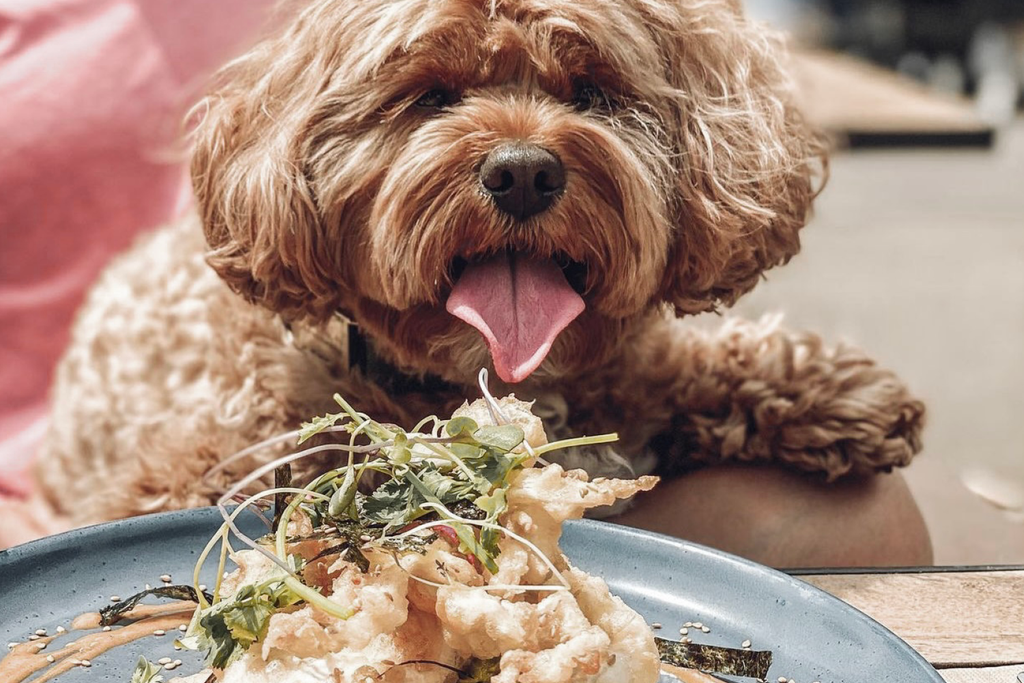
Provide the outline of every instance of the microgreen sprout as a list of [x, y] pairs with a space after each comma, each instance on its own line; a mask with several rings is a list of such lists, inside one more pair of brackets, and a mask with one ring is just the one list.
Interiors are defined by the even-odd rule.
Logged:
[[[364, 572], [371, 565], [368, 552], [374, 548], [393, 554], [400, 568], [402, 554], [426, 552], [426, 546], [442, 536], [484, 574], [497, 574], [502, 537], [518, 541], [545, 564], [554, 583], [547, 585], [485, 584], [472, 588], [507, 591], [568, 591], [568, 581], [536, 545], [501, 524], [507, 508], [507, 492], [519, 471], [543, 454], [562, 448], [606, 443], [615, 439], [615, 434], [569, 439], [533, 449], [520, 428], [511, 422], [487, 388], [487, 371], [480, 371], [479, 382], [493, 424], [480, 425], [467, 416], [444, 420], [432, 415], [420, 420], [412, 431], [379, 422], [358, 411], [340, 395], [333, 397], [342, 411], [316, 417], [299, 429], [252, 446], [218, 464], [207, 477], [263, 449], [293, 440], [300, 446], [314, 437], [334, 437], [333, 442], [314, 444], [261, 465], [226, 490], [217, 503], [224, 522], [200, 554], [192, 580], [197, 585], [203, 564], [219, 544], [218, 576], [211, 603], [199, 592], [199, 606], [181, 643], [207, 651], [208, 662], [229, 662], [263, 636], [269, 617], [278, 609], [304, 603], [342, 620], [350, 617], [355, 609], [307, 584], [302, 575], [303, 561], [291, 551], [297, 539], [288, 537], [290, 522], [299, 514], [312, 525], [317, 538], [340, 541], [311, 560], [338, 554]], [[269, 575], [257, 585], [240, 585], [233, 595], [222, 595], [221, 585], [232, 536], [268, 558], [274, 565]], [[229, 510], [248, 488], [279, 468], [314, 455], [333, 452], [345, 456], [344, 464], [321, 473], [303, 486], [279, 486], [254, 493]], [[258, 541], [243, 534], [235, 521], [242, 512], [277, 494], [289, 494], [286, 505], [275, 510], [277, 523], [270, 536]], [[435, 586], [445, 585], [409, 574], [413, 579]], [[372, 483], [365, 473], [374, 472]]]

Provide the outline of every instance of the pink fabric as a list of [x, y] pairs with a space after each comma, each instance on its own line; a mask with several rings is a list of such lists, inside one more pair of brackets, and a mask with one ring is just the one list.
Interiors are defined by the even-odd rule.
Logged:
[[28, 492], [28, 479], [23, 475], [45, 429], [46, 397], [54, 365], [67, 341], [70, 322], [88, 287], [111, 256], [125, 248], [140, 230], [151, 228], [180, 214], [190, 203], [179, 132], [181, 118], [213, 69], [256, 38], [272, 0], [0, 0], [0, 492]]

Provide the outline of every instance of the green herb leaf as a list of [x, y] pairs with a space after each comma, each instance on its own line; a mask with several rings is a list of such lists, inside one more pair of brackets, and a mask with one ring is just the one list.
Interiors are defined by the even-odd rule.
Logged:
[[478, 428], [473, 434], [476, 441], [482, 445], [494, 448], [506, 453], [511, 451], [522, 443], [525, 437], [523, 430], [515, 425], [508, 424], [499, 426], [485, 425]]
[[415, 511], [411, 504], [410, 486], [404, 479], [392, 479], [380, 486], [370, 495], [362, 499], [361, 517], [368, 523], [395, 526], [400, 526]]
[[498, 569], [495, 559], [495, 555], [483, 547], [474, 534], [473, 528], [465, 524], [453, 521], [449, 524], [455, 531], [460, 543], [460, 550], [465, 553], [475, 556], [487, 570], [493, 574], [497, 573]]
[[473, 433], [478, 430], [478, 425], [473, 419], [463, 416], [450, 419], [446, 424], [445, 429], [446, 433], [450, 436], [458, 438], [458, 437], [473, 438]]
[[131, 678], [131, 683], [161, 683], [165, 679], [161, 674], [161, 667], [150, 662], [142, 655], [139, 660]]
[[349, 417], [346, 413], [328, 414], [315, 417], [309, 422], [302, 424], [299, 432], [298, 443], [300, 445], [309, 439], [325, 430], [334, 426], [342, 419]]
[[328, 508], [328, 514], [333, 519], [347, 518], [358, 522], [358, 512], [356, 504], [357, 483], [353, 468], [348, 468], [341, 484], [331, 497]]
[[272, 579], [261, 584], [241, 586], [231, 598], [210, 606], [199, 613], [195, 632], [179, 641], [185, 647], [206, 652], [206, 665], [222, 669], [241, 657], [253, 643], [261, 639], [265, 634], [270, 617], [278, 610], [298, 603], [303, 600], [288, 588], [281, 579]]
[[412, 461], [412, 453], [408, 443], [408, 438], [406, 434], [399, 432], [394, 436], [394, 446], [388, 449], [387, 453], [389, 462], [394, 465], [405, 465]]
[[515, 461], [504, 453], [491, 449], [489, 449], [481, 459], [476, 463], [477, 471], [493, 486], [502, 488], [507, 486], [507, 480], [509, 475], [516, 465]]
[[[497, 488], [492, 494], [479, 497], [474, 503], [487, 514], [486, 520], [497, 525], [499, 517], [507, 508], [506, 491], [502, 488]], [[485, 552], [495, 559], [500, 552], [499, 543], [501, 535], [497, 529], [485, 528], [480, 531], [480, 544]]]
[[427, 466], [420, 471], [419, 480], [426, 489], [443, 504], [447, 505], [463, 499], [470, 498], [474, 495], [475, 488], [473, 484], [467, 481], [455, 478], [442, 472], [433, 466]]

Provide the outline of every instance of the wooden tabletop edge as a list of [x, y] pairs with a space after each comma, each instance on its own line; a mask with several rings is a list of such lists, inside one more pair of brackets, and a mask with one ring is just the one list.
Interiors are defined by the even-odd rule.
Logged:
[[858, 575], [915, 574], [970, 573], [991, 572], [1015, 572], [1024, 571], [1024, 565], [943, 565], [937, 566], [879, 567], [808, 568], [796, 568], [779, 570], [794, 577], [833, 575], [841, 576]]

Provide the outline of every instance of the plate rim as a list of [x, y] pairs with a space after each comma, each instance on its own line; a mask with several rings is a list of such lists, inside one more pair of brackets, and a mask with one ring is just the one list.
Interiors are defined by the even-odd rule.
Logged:
[[[567, 520], [562, 535], [576, 528], [596, 532], [620, 541], [625, 540], [642, 543], [656, 543], [679, 553], [699, 555], [706, 560], [731, 566], [745, 573], [766, 576], [782, 582], [790, 589], [814, 594], [826, 606], [843, 614], [891, 641], [903, 657], [913, 662], [936, 683], [944, 683], [944, 679], [932, 665], [902, 638], [875, 619], [841, 599], [791, 574], [709, 546], [659, 533], [601, 520]], [[203, 507], [153, 513], [88, 525], [24, 543], [0, 551], [0, 569], [22, 561], [31, 561], [66, 549], [69, 543], [75, 543], [94, 534], [101, 533], [110, 528], [159, 527], [171, 520], [199, 517], [204, 521], [214, 522], [221, 516], [216, 506]]]

